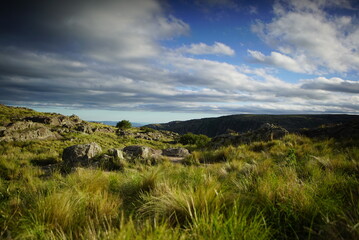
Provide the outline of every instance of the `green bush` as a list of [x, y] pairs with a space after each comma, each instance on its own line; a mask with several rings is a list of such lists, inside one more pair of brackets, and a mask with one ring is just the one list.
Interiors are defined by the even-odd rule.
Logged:
[[187, 133], [187, 134], [182, 135], [179, 140], [180, 143], [186, 145], [196, 145], [199, 147], [203, 147], [207, 145], [210, 141], [211, 140], [208, 136], [200, 134], [199, 135], [191, 133]]
[[132, 127], [132, 123], [131, 125], [130, 121], [126, 120], [121, 120], [123, 121], [118, 122], [116, 125], [117, 128], [122, 129], [127, 129]]
[[151, 128], [147, 127], [140, 127], [140, 130], [145, 133], [155, 132], [155, 130]]

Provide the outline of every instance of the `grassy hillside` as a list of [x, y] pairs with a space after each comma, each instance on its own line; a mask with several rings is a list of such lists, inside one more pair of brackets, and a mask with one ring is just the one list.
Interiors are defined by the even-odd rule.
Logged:
[[[359, 142], [354, 139], [343, 141], [328, 139], [317, 140], [291, 134], [280, 140], [254, 142], [248, 145], [228, 146], [217, 149], [201, 148], [195, 145], [186, 146], [194, 151], [183, 160], [183, 164], [171, 162], [165, 159], [155, 162], [139, 161], [127, 162], [121, 171], [109, 171], [100, 167], [79, 167], [68, 173], [63, 172], [61, 166], [61, 154], [65, 147], [80, 143], [97, 142], [104, 150], [115, 147], [120, 148], [134, 144], [145, 145], [160, 149], [175, 145], [168, 140], [152, 141], [126, 136], [119, 136], [114, 133], [95, 132], [91, 134], [68, 132], [60, 139], [4, 142], [0, 142], [0, 239], [187, 239], [350, 239], [359, 239]], [[15, 116], [21, 115], [18, 109], [13, 109]], [[48, 163], [57, 166], [48, 171]], [[134, 128], [128, 131], [137, 132], [142, 130]], [[10, 115], [2, 118], [11, 119]]]
[[277, 115], [248, 115], [244, 114], [242, 115], [233, 115], [214, 118], [197, 119], [185, 121], [178, 121], [161, 124], [152, 124], [146, 126], [159, 130], [167, 130], [183, 134], [190, 132], [197, 134], [203, 134], [212, 137], [225, 133], [228, 129], [241, 133], [256, 129], [265, 123], [269, 123], [281, 126], [291, 132], [296, 132], [303, 128], [316, 128], [322, 125], [329, 125], [341, 123], [346, 123], [352, 121], [359, 121], [359, 116], [355, 115]]

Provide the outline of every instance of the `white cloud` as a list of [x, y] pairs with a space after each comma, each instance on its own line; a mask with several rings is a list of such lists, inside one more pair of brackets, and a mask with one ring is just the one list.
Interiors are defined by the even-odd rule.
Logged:
[[183, 53], [187, 53], [195, 55], [203, 55], [207, 54], [220, 55], [226, 55], [231, 56], [235, 55], [235, 51], [231, 48], [228, 46], [224, 44], [219, 42], [216, 42], [212, 45], [208, 45], [204, 43], [192, 44], [188, 46], [184, 46], [178, 49], [179, 52]]
[[266, 56], [260, 52], [258, 51], [248, 50], [248, 52], [255, 62], [262, 63], [279, 67], [283, 68], [290, 71], [301, 73], [307, 72], [312, 70], [310, 66], [306, 66], [305, 62], [301, 64], [292, 58], [283, 54], [276, 52], [271, 52], [270, 56]]
[[[343, 73], [359, 70], [359, 37], [358, 39], [359, 25], [349, 16], [332, 16], [324, 10], [335, 5], [349, 8], [348, 1], [301, 1], [293, 0], [291, 1], [279, 1], [274, 6], [275, 16], [269, 24], [259, 22], [252, 26], [252, 30], [260, 36], [265, 42], [279, 51], [279, 54], [285, 55], [294, 61], [288, 66], [288, 58], [284, 61], [275, 61], [278, 57], [270, 56], [256, 61], [270, 62], [275, 65], [297, 72], [316, 73], [324, 72], [335, 73]], [[300, 66], [293, 68], [295, 62]]]

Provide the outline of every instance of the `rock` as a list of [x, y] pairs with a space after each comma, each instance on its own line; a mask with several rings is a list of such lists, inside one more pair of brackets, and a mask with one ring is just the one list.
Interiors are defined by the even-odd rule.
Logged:
[[275, 139], [279, 139], [283, 137], [289, 133], [287, 130], [279, 126], [273, 124], [267, 123], [265, 123], [257, 130], [253, 132], [254, 134], [254, 135], [258, 136], [258, 140], [265, 141], [270, 141]]
[[127, 155], [134, 158], [146, 158], [155, 157], [161, 155], [162, 151], [160, 150], [156, 150], [146, 146], [132, 145], [133, 146], [128, 146], [123, 149], [123, 150], [126, 154]]
[[64, 116], [59, 116], [58, 118], [61, 123], [61, 125], [62, 127], [73, 128], [76, 126], [76, 123], [69, 118], [70, 117]]
[[72, 167], [77, 166], [82, 166], [87, 165], [89, 164], [91, 159], [95, 157], [96, 155], [101, 153], [102, 151], [101, 147], [96, 143], [93, 142], [89, 144], [78, 145], [74, 145], [64, 149], [63, 153], [62, 158], [65, 164]]
[[52, 126], [60, 126], [61, 124], [61, 122], [59, 118], [57, 117], [39, 116], [31, 116], [23, 119], [23, 120], [28, 121], [39, 123], [48, 124]]
[[119, 136], [128, 137], [132, 137], [135, 135], [131, 132], [129, 132], [121, 129], [117, 129], [116, 134]]
[[123, 152], [121, 150], [113, 148], [114, 149], [109, 149], [108, 152], [109, 155], [119, 159], [124, 159], [123, 154]]
[[20, 141], [37, 140], [56, 139], [61, 137], [56, 133], [51, 132], [49, 128], [48, 128], [43, 124], [32, 122], [16, 122], [11, 124], [0, 132], [0, 137], [1, 135], [0, 141], [10, 142], [11, 141]]
[[171, 148], [165, 149], [162, 151], [162, 155], [166, 156], [175, 157], [185, 157], [191, 154], [189, 153], [188, 149], [184, 148], [179, 147], [181, 148], [179, 148]]
[[115, 133], [115, 130], [113, 128], [109, 127], [96, 127], [92, 129], [94, 133], [95, 132], [99, 132], [110, 133]]
[[69, 119], [75, 123], [80, 123], [83, 121], [76, 115], [74, 114], [70, 116]]
[[80, 123], [82, 124], [78, 124], [75, 129], [77, 131], [89, 134], [92, 134], [93, 133], [92, 128], [89, 124], [88, 124]]
[[24, 121], [30, 121], [30, 122], [46, 124], [52, 126], [61, 126], [69, 128], [71, 128], [75, 127], [76, 124], [80, 124], [82, 121], [78, 116], [74, 115], [73, 115], [69, 117], [61, 115], [57, 115], [59, 116], [32, 116], [21, 119]]
[[6, 129], [6, 127], [0, 126], [0, 137], [4, 136], [4, 133]]
[[147, 135], [145, 134], [139, 134], [134, 137], [137, 139], [142, 139], [152, 141], [153, 139]]
[[18, 121], [19, 122], [15, 122], [10, 124], [6, 127], [5, 133], [6, 131], [7, 133], [19, 131], [33, 129], [41, 127], [44, 127], [44, 125], [39, 123], [32, 122]]

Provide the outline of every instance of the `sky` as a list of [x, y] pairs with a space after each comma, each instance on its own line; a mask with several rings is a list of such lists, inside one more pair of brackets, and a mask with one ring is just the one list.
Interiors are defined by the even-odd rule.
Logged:
[[115, 121], [125, 119], [135, 122], [155, 123], [234, 114], [315, 114], [334, 113], [359, 114], [359, 2], [354, 0], [265, 0], [261, 1], [239, 0], [101, 0], [39, 0], [35, 1], [4, 0], [0, 9], [0, 104], [29, 107], [41, 111], [62, 113], [67, 115], [76, 114], [85, 120], [104, 121]]

